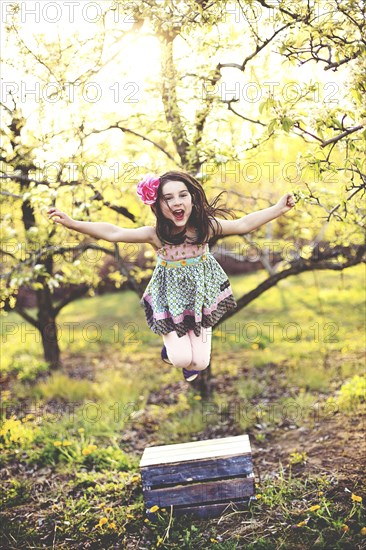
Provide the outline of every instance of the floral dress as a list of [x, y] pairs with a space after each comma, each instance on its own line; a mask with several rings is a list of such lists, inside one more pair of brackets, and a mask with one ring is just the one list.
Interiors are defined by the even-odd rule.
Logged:
[[192, 244], [186, 240], [183, 244], [175, 245], [167, 244], [157, 250], [157, 263], [151, 278], [141, 298], [140, 303], [144, 309], [149, 328], [158, 335], [163, 335], [175, 330], [179, 338], [183, 336], [192, 329], [197, 337], [201, 334], [201, 327], [213, 327], [225, 313], [237, 307], [228, 278], [225, 272], [209, 250], [208, 243], [198, 244]]

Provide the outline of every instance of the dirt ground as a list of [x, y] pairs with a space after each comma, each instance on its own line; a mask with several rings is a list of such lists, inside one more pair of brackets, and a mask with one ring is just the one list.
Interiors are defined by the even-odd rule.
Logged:
[[[283, 416], [280, 423], [265, 423], [265, 416], [247, 429], [241, 429], [236, 420], [235, 381], [233, 377], [218, 374], [211, 379], [213, 392], [225, 396], [226, 402], [230, 404], [229, 411], [221, 411], [217, 422], [207, 423], [204, 430], [189, 437], [188, 440], [200, 440], [226, 437], [248, 433], [251, 442], [256, 488], [260, 491], [262, 481], [278, 477], [281, 467], [288, 467], [291, 452], [304, 453], [304, 460], [291, 466], [291, 473], [303, 479], [313, 474], [323, 475], [332, 481], [327, 494], [328, 498], [344, 502], [348, 506], [351, 491], [365, 499], [366, 471], [365, 417], [359, 412], [346, 415], [336, 410], [314, 410], [310, 417], [297, 418]], [[46, 523], [51, 519], [45, 519], [43, 508], [51, 505], [54, 501], [47, 494], [67, 486], [70, 476], [55, 472], [51, 474], [52, 468], [30, 467], [22, 463], [21, 456], [19, 461], [7, 464], [0, 475], [0, 479], [4, 481], [11, 478], [32, 480], [32, 501], [5, 512], [5, 517], [12, 522], [12, 514], [16, 512], [17, 520], [38, 522], [40, 531], [39, 542], [49, 543], [51, 524]], [[187, 392], [187, 383], [182, 379], [151, 393], [145, 407], [132, 416], [125, 426], [119, 442], [122, 449], [140, 459], [145, 447], [163, 444], [159, 435], [161, 420], [155, 406], [174, 405], [180, 393]], [[258, 406], [266, 401], [268, 409], [284, 392], [280, 382], [284, 375], [273, 364], [263, 366], [268, 375], [273, 367], [273, 384], [267, 384], [265, 391], [254, 400]], [[65, 361], [64, 370], [70, 377], [93, 380], [95, 372], [89, 361], [76, 361], [71, 359]], [[46, 405], [47, 412], [60, 411], [60, 402], [53, 400]], [[137, 533], [131, 536], [131, 544], [140, 537]], [[202, 415], [208, 403], [202, 402]], [[258, 370], [257, 377], [262, 376]]]

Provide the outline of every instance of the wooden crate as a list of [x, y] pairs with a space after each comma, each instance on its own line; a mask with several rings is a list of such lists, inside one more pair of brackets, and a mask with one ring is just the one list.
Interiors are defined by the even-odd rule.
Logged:
[[242, 510], [246, 508], [250, 499], [255, 493], [254, 478], [250, 443], [248, 435], [240, 435], [231, 437], [178, 444], [150, 447], [145, 448], [140, 464], [140, 469], [147, 517], [154, 518], [155, 514], [149, 510], [156, 505], [160, 508], [167, 508], [170, 512], [172, 507], [173, 515], [191, 514], [199, 518], [217, 517], [227, 510]]

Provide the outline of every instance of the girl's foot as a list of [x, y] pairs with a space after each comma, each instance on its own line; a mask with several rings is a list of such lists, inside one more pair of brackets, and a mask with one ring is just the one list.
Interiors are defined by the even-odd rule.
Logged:
[[188, 370], [184, 368], [183, 369], [183, 374], [185, 379], [190, 382], [196, 379], [199, 373], [199, 371], [193, 370]]
[[171, 365], [172, 365], [172, 363], [169, 359], [167, 355], [167, 353], [165, 345], [164, 345], [161, 352], [161, 357], [163, 361]]

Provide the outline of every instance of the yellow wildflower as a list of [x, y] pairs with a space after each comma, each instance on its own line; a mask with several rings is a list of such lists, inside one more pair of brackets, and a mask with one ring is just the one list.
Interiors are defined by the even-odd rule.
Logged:
[[366, 527], [363, 527], [360, 532], [362, 536], [363, 535], [366, 535]]
[[110, 507], [106, 507], [104, 511], [106, 512], [104, 513], [108, 513], [112, 511], [113, 509]]
[[99, 525], [102, 526], [108, 522], [108, 519], [106, 517], [102, 517], [99, 521]]
[[85, 429], [83, 428], [79, 428], [78, 431], [80, 433], [84, 433], [85, 431]]
[[305, 520], [300, 522], [297, 524], [297, 527], [302, 527], [306, 525], [307, 523]]
[[362, 502], [362, 497], [358, 496], [353, 493], [352, 493], [351, 497], [353, 501], [358, 502]]
[[145, 523], [149, 523], [149, 519], [145, 518], [144, 521]]
[[130, 519], [134, 519], [134, 515], [132, 514], [127, 514], [126, 517]]
[[83, 449], [82, 452], [83, 455], [86, 456], [90, 454], [95, 450], [97, 449], [97, 446], [95, 445], [89, 445]]
[[139, 481], [140, 479], [140, 475], [136, 473], [132, 475], [131, 481], [135, 482], [133, 481]]
[[341, 527], [342, 531], [344, 532], [348, 532], [349, 530], [349, 526], [345, 524], [344, 523]]
[[150, 512], [152, 513], [156, 512], [159, 508], [159, 506], [155, 505], [154, 506], [150, 508]]
[[252, 349], [258, 349], [259, 347], [260, 346], [256, 343], [253, 343], [251, 346]]
[[108, 527], [112, 529], [116, 529], [116, 525], [115, 522], [110, 522], [112, 523], [109, 523]]
[[196, 395], [195, 397], [194, 395], [194, 399], [198, 401], [202, 399], [200, 395]]
[[315, 511], [319, 509], [320, 509], [320, 505], [315, 505], [311, 506], [308, 510], [309, 511]]
[[54, 444], [55, 447], [60, 447], [62, 444], [62, 442], [60, 441], [55, 441]]
[[218, 540], [214, 538], [210, 538], [210, 541], [213, 543], [218, 543]]
[[255, 497], [257, 499], [261, 499], [262, 498], [262, 494], [256, 494]]
[[68, 440], [64, 440], [66, 441], [63, 441], [63, 446], [68, 446], [72, 445], [72, 442]]

